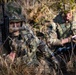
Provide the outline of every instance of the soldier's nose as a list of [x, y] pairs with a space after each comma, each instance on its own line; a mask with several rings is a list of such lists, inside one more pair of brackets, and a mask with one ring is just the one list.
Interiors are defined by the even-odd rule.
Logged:
[[14, 23], [14, 27], [17, 27], [17, 25], [18, 24]]

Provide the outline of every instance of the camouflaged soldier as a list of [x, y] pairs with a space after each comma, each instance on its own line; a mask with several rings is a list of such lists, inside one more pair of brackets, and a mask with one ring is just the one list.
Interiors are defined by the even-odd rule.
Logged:
[[[59, 65], [59, 63], [58, 60], [56, 58], [52, 50], [50, 49], [50, 46], [48, 45], [47, 40], [49, 35], [48, 32], [49, 30], [50, 21], [46, 20], [43, 23], [44, 26], [47, 26], [44, 28], [44, 30], [42, 30], [42, 32], [37, 32], [37, 34], [36, 34], [39, 39], [40, 42], [38, 48], [41, 51], [41, 53], [43, 55], [43, 58], [46, 58], [45, 60], [50, 59], [50, 61], [49, 62], [52, 62], [53, 61], [55, 64]], [[51, 61], [51, 60], [53, 60]], [[48, 62], [47, 63], [48, 63]]]
[[19, 57], [25, 55], [26, 58], [23, 60], [25, 61], [25, 59], [27, 59], [29, 60], [26, 60], [26, 62], [29, 62], [27, 63], [32, 62], [32, 60], [35, 56], [36, 51], [37, 49], [37, 45], [35, 37], [33, 33], [29, 27], [28, 28], [28, 24], [25, 24], [25, 20], [23, 16], [22, 14], [21, 16], [21, 9], [20, 5], [19, 5], [15, 2], [9, 2], [8, 4], [7, 2], [6, 9], [6, 13], [9, 18], [9, 36], [10, 40], [9, 41], [11, 52], [8, 56], [12, 61], [13, 62], [15, 58], [15, 56]]
[[65, 11], [60, 12], [53, 20], [53, 22], [51, 22], [51, 28], [49, 32], [48, 31], [49, 36], [48, 39], [49, 37], [48, 41], [51, 45], [56, 46], [60, 46], [58, 45], [62, 46], [67, 43], [71, 42], [71, 40], [70, 35], [71, 37], [75, 35], [76, 35], [76, 15], [75, 11], [74, 11], [69, 7], [66, 5], [65, 6]]
[[[76, 35], [76, 23], [75, 25], [76, 21], [75, 19], [76, 13], [71, 10], [67, 10], [67, 9], [65, 11], [60, 13], [54, 18], [49, 27], [49, 30], [47, 32], [48, 36], [47, 37], [48, 39], [47, 40], [49, 47], [50, 45], [51, 50], [53, 50], [55, 54], [59, 55], [57, 54], [62, 53], [63, 53], [63, 57], [65, 54], [67, 59], [66, 64], [67, 62], [68, 61], [69, 61], [68, 55], [69, 57], [68, 53], [68, 49], [70, 54], [71, 52], [71, 46], [72, 48], [71, 44], [71, 40], [73, 37], [74, 35], [75, 37], [74, 38], [76, 38], [76, 37], [75, 35]], [[66, 69], [66, 65], [63, 61], [65, 58], [63, 59], [64, 58], [59, 58], [57, 57], [60, 64], [60, 66], [63, 72], [64, 70], [67, 74]], [[66, 8], [68, 7], [64, 7]], [[65, 71], [64, 69], [65, 67]]]

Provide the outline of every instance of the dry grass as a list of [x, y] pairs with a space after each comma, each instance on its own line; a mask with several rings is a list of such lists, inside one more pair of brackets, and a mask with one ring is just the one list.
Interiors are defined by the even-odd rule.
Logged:
[[[48, 66], [47, 66], [47, 63], [45, 61], [41, 60], [41, 61], [40, 63], [39, 66], [34, 66], [34, 65], [27, 66], [26, 64], [24, 64], [23, 62], [21, 62], [17, 64], [17, 61], [13, 63], [10, 62], [7, 62], [5, 59], [0, 56], [0, 75], [56, 75], [56, 73], [55, 70], [53, 70], [53, 69], [49, 70]], [[67, 70], [70, 74], [72, 73], [73, 74], [74, 73], [75, 74], [76, 68], [75, 69], [72, 61], [70, 61], [67, 63]], [[45, 68], [48, 68], [45, 70], [45, 73], [41, 73], [44, 72], [44, 70]], [[49, 71], [51, 71], [50, 73]], [[51, 68], [51, 67], [50, 67]], [[49, 72], [49, 73], [48, 72]]]
[[26, 64], [20, 63], [17, 65], [16, 63], [12, 63], [8, 62], [1, 57], [0, 58], [0, 75], [35, 75], [34, 68], [33, 66], [27, 67]]

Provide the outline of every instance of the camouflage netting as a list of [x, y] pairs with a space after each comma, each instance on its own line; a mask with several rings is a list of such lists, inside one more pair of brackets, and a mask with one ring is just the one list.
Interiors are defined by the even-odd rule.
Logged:
[[13, 64], [10, 64], [5, 61], [7, 60], [4, 60], [0, 55], [0, 75], [35, 75], [35, 71], [33, 66], [28, 67], [23, 63], [19, 63], [18, 65], [16, 64], [17, 62]]

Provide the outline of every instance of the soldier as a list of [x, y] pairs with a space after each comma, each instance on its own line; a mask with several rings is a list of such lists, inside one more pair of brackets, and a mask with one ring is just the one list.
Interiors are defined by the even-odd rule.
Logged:
[[[59, 63], [55, 56], [54, 55], [53, 51], [51, 50], [47, 42], [47, 41], [49, 34], [48, 33], [49, 29], [50, 21], [46, 20], [43, 22], [44, 28], [40, 31], [42, 32], [37, 32], [37, 34], [36, 34], [39, 39], [40, 42], [38, 48], [43, 54], [46, 58], [48, 58], [52, 59], [53, 62], [58, 65]], [[50, 59], [50, 61], [51, 61], [51, 60]]]
[[[31, 62], [33, 58], [35, 58], [36, 51], [38, 46], [40, 45], [44, 46], [45, 52], [49, 52], [50, 55], [52, 55], [54, 61], [55, 60], [57, 59], [53, 56], [53, 53], [49, 50], [51, 49], [48, 49], [47, 45], [41, 41], [35, 36], [31, 30], [29, 25], [24, 22], [25, 21], [22, 15], [21, 14], [21, 9], [19, 5], [14, 2], [9, 2], [8, 4], [7, 2], [6, 9], [6, 13], [9, 18], [9, 40], [10, 38], [9, 43], [11, 51], [9, 55], [8, 53], [8, 59], [9, 57], [11, 61], [12, 59], [12, 63], [14, 61], [15, 57], [15, 56], [19, 56], [26, 55], [24, 56], [28, 58], [24, 58], [29, 60], [26, 61], [30, 63]], [[56, 62], [57, 64], [57, 61]]]
[[[48, 33], [49, 33], [49, 39], [48, 40], [49, 43], [54, 46], [57, 45], [57, 46], [60, 45], [63, 46], [64, 44], [71, 42], [71, 37], [73, 37], [74, 35], [76, 35], [76, 25], [75, 24], [76, 22], [75, 16], [76, 16], [75, 10], [74, 12], [72, 11], [73, 10], [67, 7], [65, 7], [66, 9], [65, 9], [66, 10], [61, 12], [53, 19], [53, 21], [51, 22], [51, 28], [50, 31]], [[71, 37], [70, 36], [71, 36]]]
[[[70, 7], [65, 6], [65, 11], [60, 12], [53, 20], [51, 23], [50, 28], [50, 29], [47, 34], [49, 34], [48, 37], [47, 41], [48, 41], [50, 47], [51, 45], [51, 49], [58, 52], [59, 53], [58, 51], [60, 51], [64, 50], [63, 53], [66, 49], [65, 50], [63, 48], [68, 48], [72, 46], [71, 45], [70, 42], [71, 44], [71, 39], [74, 37], [75, 39], [76, 37], [73, 36], [75, 36], [76, 34], [76, 26], [75, 22], [76, 24], [76, 19], [75, 18], [76, 14], [75, 11], [71, 11], [73, 10], [68, 8]], [[62, 47], [63, 47], [61, 50], [61, 48], [59, 49], [57, 48]], [[67, 56], [69, 55], [65, 52], [67, 55]], [[61, 65], [63, 64], [62, 62]], [[60, 61], [61, 63], [61, 60]]]
[[8, 58], [13, 62], [16, 56], [19, 57], [25, 55], [27, 58], [28, 59], [27, 62], [32, 62], [32, 59], [35, 58], [35, 54], [37, 49], [37, 45], [35, 37], [33, 33], [29, 27], [28, 26], [30, 25], [26, 24], [25, 25], [25, 20], [22, 14], [21, 13], [21, 9], [20, 5], [19, 5], [15, 2], [10, 2], [6, 4], [6, 14], [9, 18], [9, 45], [11, 50], [10, 54], [7, 55]]

